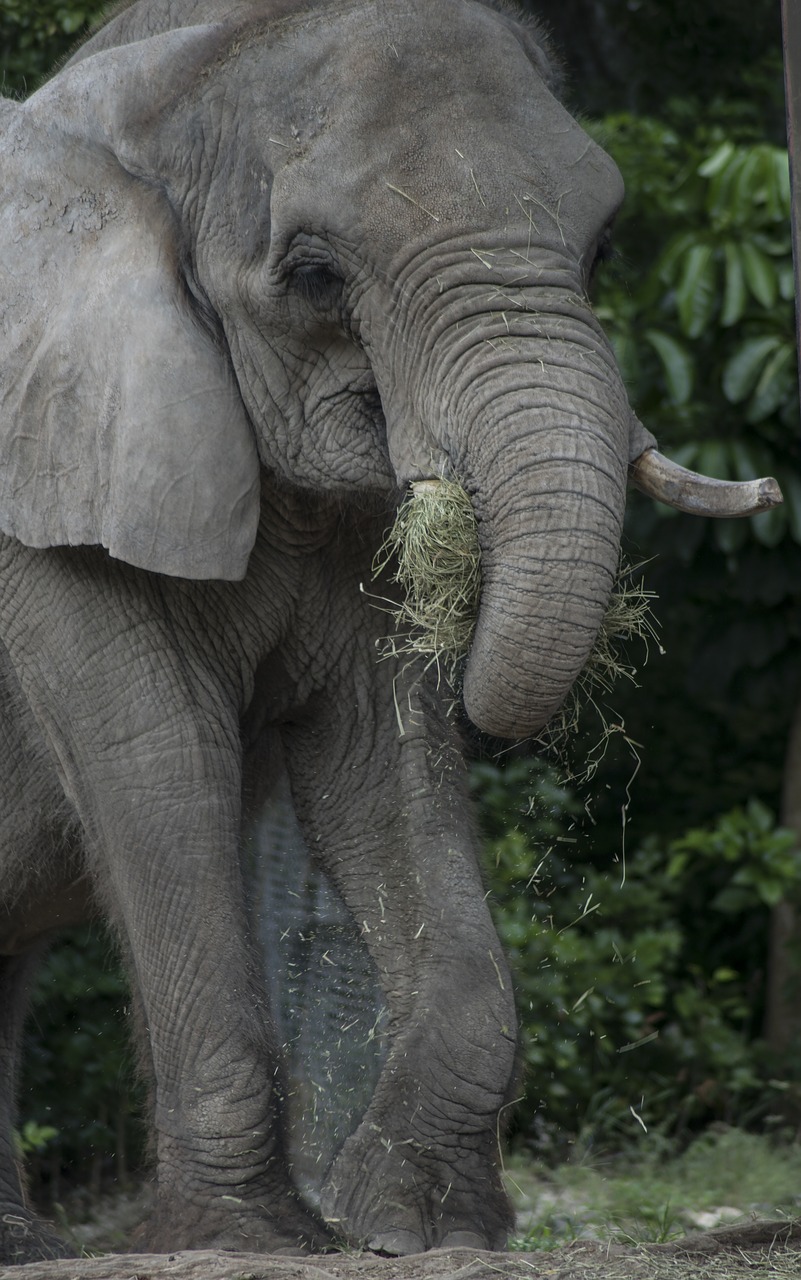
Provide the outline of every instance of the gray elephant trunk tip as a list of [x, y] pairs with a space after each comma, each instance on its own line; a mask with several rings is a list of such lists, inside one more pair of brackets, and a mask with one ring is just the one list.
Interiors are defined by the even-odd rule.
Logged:
[[384, 642], [384, 654], [419, 654], [440, 665], [453, 685], [458, 666], [468, 653], [476, 623], [481, 587], [480, 553], [477, 524], [470, 498], [458, 481], [431, 478], [414, 484], [397, 511], [396, 518], [375, 558], [373, 566], [374, 578], [389, 567], [393, 568], [392, 580], [403, 588], [403, 601], [393, 612], [395, 630]]
[[[621, 558], [605, 615], [587, 662], [559, 710], [550, 720], [538, 738], [539, 743], [559, 762], [567, 780], [585, 782], [594, 776], [604, 756], [611, 736], [616, 733], [625, 734], [625, 724], [609, 707], [600, 705], [600, 699], [611, 692], [620, 676], [636, 683], [637, 669], [648, 660], [651, 645], [655, 645], [660, 654], [665, 653], [658, 635], [658, 622], [650, 606], [657, 594], [646, 589], [643, 578], [638, 574], [643, 565], [631, 565]], [[588, 750], [580, 768], [576, 769], [568, 758], [568, 743], [578, 732], [583, 712], [587, 706], [593, 707], [599, 718], [601, 729], [599, 738]], [[628, 645], [635, 638], [644, 645], [644, 657], [639, 665], [633, 661]]]

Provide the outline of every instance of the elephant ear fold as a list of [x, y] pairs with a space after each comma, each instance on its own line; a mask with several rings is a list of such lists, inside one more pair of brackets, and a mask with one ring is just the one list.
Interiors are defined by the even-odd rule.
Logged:
[[[111, 555], [148, 570], [192, 578], [242, 578], [255, 537], [259, 511], [259, 468], [255, 442], [223, 342], [203, 320], [184, 281], [179, 226], [164, 193], [162, 175], [144, 176], [160, 111], [157, 86], [168, 86], [172, 96], [215, 46], [212, 28], [167, 35], [89, 57], [63, 72], [25, 104], [2, 104], [0, 154], [5, 190], [0, 226], [0, 530], [32, 547], [102, 543]], [[138, 177], [132, 177], [130, 161], [138, 145]]]

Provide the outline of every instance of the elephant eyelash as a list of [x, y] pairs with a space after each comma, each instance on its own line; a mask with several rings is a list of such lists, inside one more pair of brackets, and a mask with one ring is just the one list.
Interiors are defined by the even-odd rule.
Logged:
[[615, 259], [617, 255], [613, 244], [611, 226], [603, 232], [597, 243], [592, 261], [587, 277], [587, 289], [591, 289], [596, 279], [599, 268]]
[[607, 228], [599, 239], [597, 244], [593, 261], [590, 273], [591, 277], [600, 266], [613, 260], [616, 256], [616, 251], [613, 244], [611, 228]]
[[323, 263], [306, 262], [293, 267], [288, 274], [288, 281], [303, 299], [314, 306], [331, 306], [341, 294], [344, 281], [336, 272]]

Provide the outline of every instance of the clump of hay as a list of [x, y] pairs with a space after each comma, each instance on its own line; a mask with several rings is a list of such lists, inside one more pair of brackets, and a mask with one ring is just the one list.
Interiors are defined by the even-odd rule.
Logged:
[[[651, 606], [656, 594], [647, 590], [639, 573], [641, 565], [633, 566], [621, 560], [605, 615], [588, 659], [562, 706], [549, 721], [538, 740], [564, 767], [567, 780], [586, 781], [594, 776], [613, 734], [622, 734], [636, 755], [635, 745], [627, 737], [622, 719], [600, 702], [603, 697], [611, 693], [617, 680], [622, 677], [636, 684], [637, 668], [647, 660], [651, 644], [655, 644], [660, 653], [664, 652], [659, 641], [657, 625]], [[586, 762], [578, 775], [568, 763], [567, 750], [569, 742], [578, 734], [587, 707], [594, 709], [601, 726], [600, 739], [587, 750]], [[639, 640], [645, 647], [645, 656], [641, 664], [634, 662], [628, 647], [632, 640]]]
[[[413, 484], [373, 562], [374, 578], [393, 565], [392, 580], [402, 587], [403, 601], [391, 609], [396, 631], [382, 642], [382, 656], [419, 655], [438, 665], [455, 688], [460, 667], [469, 650], [477, 619], [481, 586], [481, 570], [477, 523], [470, 498], [458, 482], [432, 479]], [[620, 718], [601, 702], [621, 676], [635, 683], [638, 667], [627, 647], [633, 639], [645, 644], [645, 661], [652, 642], [661, 650], [651, 604], [655, 593], [646, 590], [637, 566], [620, 563], [608, 606], [590, 656], [559, 711], [554, 715], [536, 741], [562, 764], [567, 780], [588, 780], [595, 774], [613, 734], [626, 734]], [[588, 707], [594, 710], [601, 723], [600, 740], [588, 750], [585, 764], [578, 772], [568, 763], [568, 746], [578, 734]]]
[[374, 578], [391, 564], [396, 565], [392, 580], [401, 586], [404, 599], [393, 612], [396, 633], [385, 642], [385, 653], [421, 655], [438, 664], [453, 683], [457, 669], [468, 652], [476, 623], [481, 585], [480, 557], [477, 524], [470, 498], [461, 485], [451, 480], [429, 480], [415, 483], [397, 511], [396, 518], [373, 562]]

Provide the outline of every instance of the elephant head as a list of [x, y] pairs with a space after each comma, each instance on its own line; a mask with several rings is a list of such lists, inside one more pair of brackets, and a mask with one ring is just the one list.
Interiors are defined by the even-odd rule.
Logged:
[[[24, 104], [4, 104], [3, 162], [11, 195], [2, 212], [4, 295], [0, 529], [34, 547], [100, 542], [113, 555], [148, 570], [195, 578], [241, 578], [257, 532], [261, 468], [279, 483], [354, 500], [371, 493], [394, 500], [409, 484], [432, 477], [456, 478], [472, 499], [482, 553], [483, 595], [464, 679], [465, 706], [476, 725], [498, 736], [528, 735], [548, 720], [585, 664], [602, 620], [616, 571], [629, 465], [655, 444], [632, 414], [612, 353], [588, 302], [589, 285], [624, 193], [620, 173], [560, 103], [538, 34], [485, 0], [383, 0], [379, 3], [276, 0], [270, 7], [214, 0], [164, 6], [147, 0], [120, 14], [65, 70]], [[648, 487], [648, 462], [638, 461], [638, 480]], [[193, 26], [175, 27], [183, 8]]]

